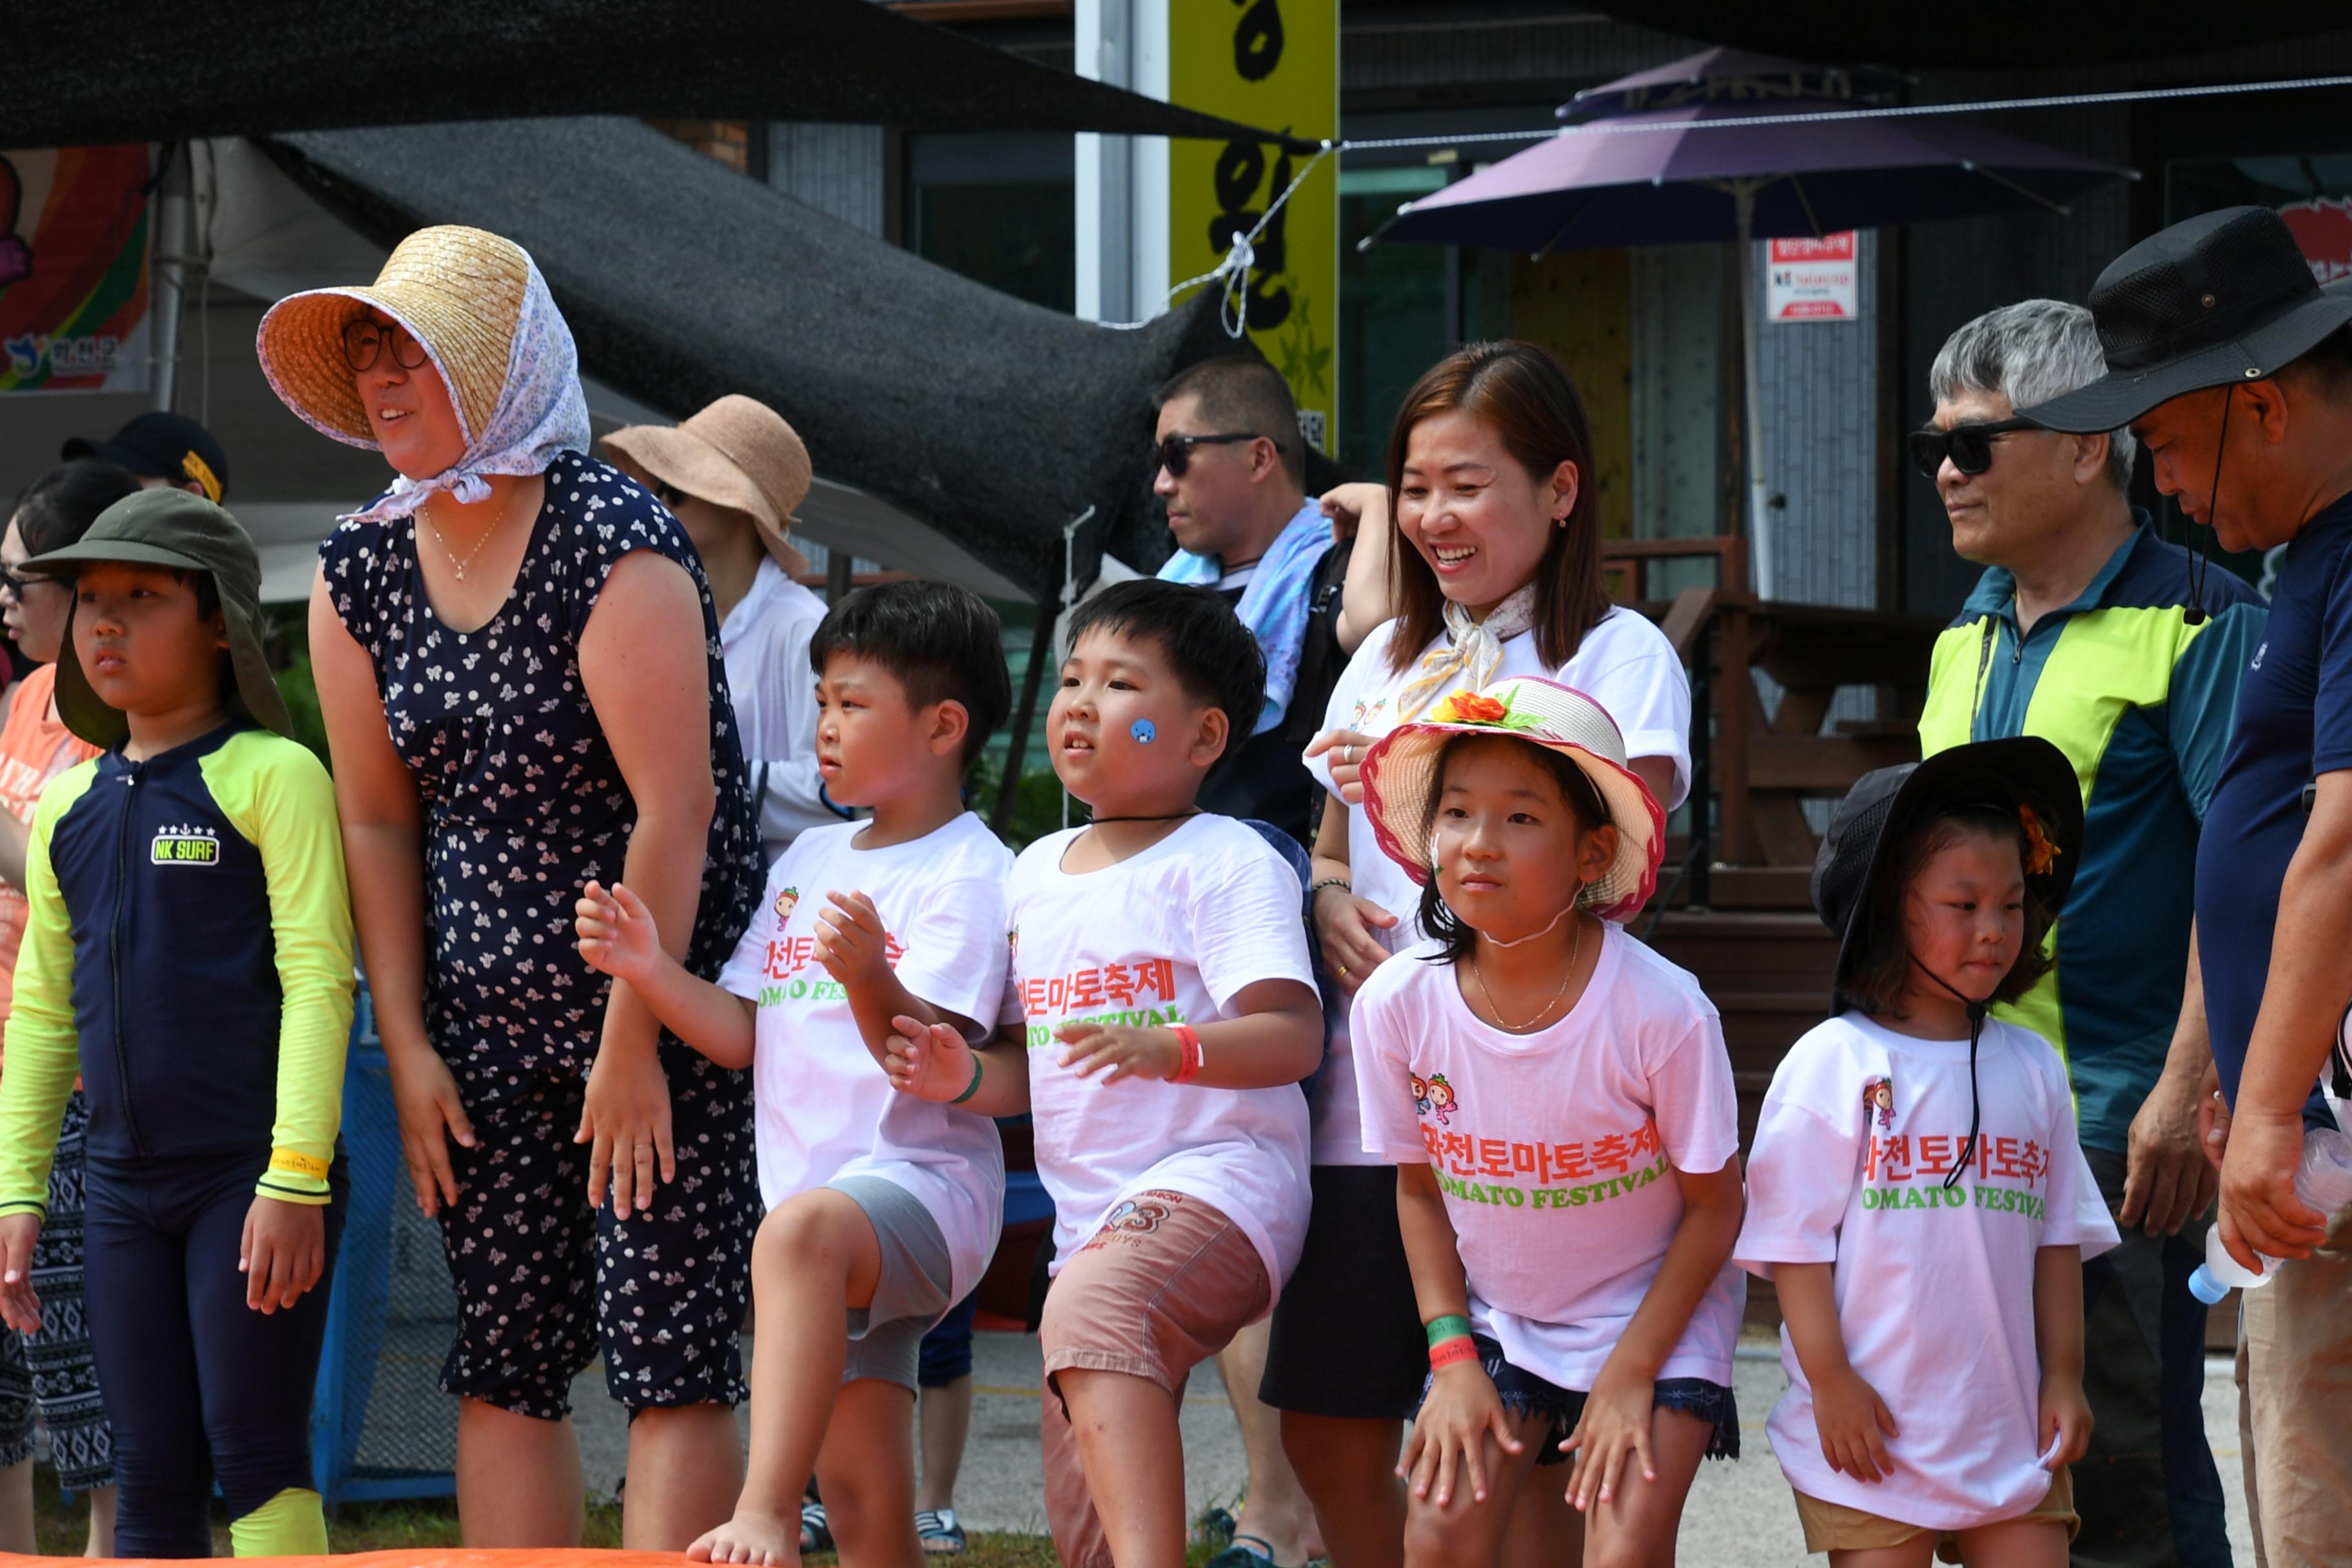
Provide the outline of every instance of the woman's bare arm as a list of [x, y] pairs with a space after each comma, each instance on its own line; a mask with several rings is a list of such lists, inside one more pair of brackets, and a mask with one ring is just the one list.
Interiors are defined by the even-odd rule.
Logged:
[[[667, 952], [682, 958], [696, 923], [710, 825], [717, 803], [710, 741], [710, 683], [699, 594], [685, 567], [652, 551], [631, 551], [611, 568], [580, 638], [581, 678], [636, 811], [621, 879], [650, 910]], [[662, 1182], [676, 1179], [667, 1087], [656, 1050], [659, 1024], [625, 982], [611, 987], [597, 1057], [587, 1089], [579, 1137], [592, 1142], [588, 1190], [590, 1202], [601, 1205], [609, 1172], [616, 1216], [649, 1205], [657, 1164]]]

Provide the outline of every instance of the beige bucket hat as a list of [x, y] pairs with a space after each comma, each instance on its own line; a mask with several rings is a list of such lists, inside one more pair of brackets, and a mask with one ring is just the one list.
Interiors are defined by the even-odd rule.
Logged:
[[266, 374], [281, 398], [313, 426], [356, 446], [375, 446], [343, 347], [342, 332], [370, 306], [383, 310], [423, 344], [451, 391], [469, 448], [488, 430], [509, 375], [515, 334], [532, 279], [531, 260], [522, 247], [495, 234], [457, 225], [416, 230], [392, 252], [375, 283], [311, 290], [283, 299], [263, 318], [257, 345]]
[[633, 426], [613, 431], [602, 442], [608, 459], [645, 485], [660, 484], [751, 516], [770, 555], [790, 574], [798, 577], [811, 571], [807, 558], [788, 541], [795, 510], [812, 488], [813, 468], [806, 447], [789, 423], [767, 405], [749, 396], [732, 394], [720, 397], [677, 426]]
[[1458, 691], [1437, 703], [1426, 720], [1397, 726], [1372, 747], [1362, 763], [1365, 810], [1381, 849], [1420, 884], [1433, 877], [1432, 817], [1441, 757], [1447, 742], [1459, 735], [1505, 735], [1567, 755], [1594, 785], [1618, 834], [1618, 854], [1608, 873], [1585, 886], [1580, 902], [1606, 920], [1623, 921], [1638, 912], [1654, 891], [1664, 849], [1664, 815], [1644, 784], [1629, 768], [1621, 731], [1605, 709], [1587, 694], [1554, 681], [1524, 676], [1497, 681], [1480, 692]]

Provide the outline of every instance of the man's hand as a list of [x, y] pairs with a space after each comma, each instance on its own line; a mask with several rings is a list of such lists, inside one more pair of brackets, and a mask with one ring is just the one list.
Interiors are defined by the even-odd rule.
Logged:
[[2219, 1086], [2218, 1068], [2209, 1063], [2199, 1085], [2198, 1130], [2201, 1152], [2217, 1175], [2222, 1166], [2229, 1137], [2231, 1111]]
[[18, 1213], [0, 1217], [0, 1320], [10, 1329], [24, 1334], [37, 1333], [41, 1326], [40, 1304], [31, 1283], [32, 1262], [35, 1247], [44, 1223], [38, 1214]]
[[280, 1309], [289, 1309], [321, 1279], [324, 1269], [324, 1212], [322, 1206], [291, 1203], [267, 1196], [257, 1196], [249, 1208], [241, 1237], [238, 1269], [247, 1277], [247, 1307], [268, 1316]]
[[2122, 1227], [2140, 1226], [2148, 1237], [2178, 1234], [2185, 1224], [2207, 1212], [2218, 1187], [2218, 1171], [2203, 1158], [2200, 1129], [2200, 1082], [2168, 1072], [2160, 1077], [2134, 1118], [2128, 1132], [2126, 1181], [2117, 1220]]
[[1066, 1047], [1060, 1063], [1084, 1079], [1107, 1068], [1112, 1070], [1100, 1081], [1107, 1086], [1129, 1078], [1171, 1079], [1182, 1066], [1182, 1047], [1172, 1029], [1162, 1027], [1137, 1027], [1076, 1022], [1063, 1025], [1055, 1034]]
[[887, 935], [877, 907], [865, 893], [831, 891], [826, 896], [832, 907], [818, 913], [814, 939], [817, 959], [831, 977], [846, 987], [857, 986], [887, 972]]
[[885, 1045], [887, 1075], [895, 1089], [934, 1103], [951, 1103], [972, 1085], [973, 1050], [953, 1027], [944, 1023], [927, 1026], [914, 1018], [899, 1015], [892, 1019], [893, 1035]]
[[2326, 1217], [2305, 1205], [2293, 1188], [2305, 1143], [2300, 1109], [2284, 1116], [2241, 1105], [2232, 1120], [2221, 1173], [2219, 1225], [2228, 1254], [2248, 1270], [2260, 1270], [2258, 1253], [2278, 1258], [2304, 1258], [2326, 1237]]
[[575, 931], [579, 952], [592, 967], [616, 979], [635, 984], [642, 984], [666, 956], [654, 916], [635, 892], [618, 882], [608, 889], [593, 879], [586, 885], [575, 906]]

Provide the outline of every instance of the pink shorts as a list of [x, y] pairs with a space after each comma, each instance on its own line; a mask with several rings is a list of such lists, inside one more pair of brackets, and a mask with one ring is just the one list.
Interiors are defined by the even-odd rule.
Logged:
[[1111, 1568], [1110, 1548], [1087, 1488], [1079, 1448], [1056, 1381], [1067, 1369], [1110, 1372], [1146, 1379], [1181, 1399], [1192, 1366], [1217, 1353], [1240, 1329], [1265, 1314], [1273, 1294], [1266, 1269], [1249, 1237], [1216, 1208], [1193, 1196], [1155, 1189], [1118, 1205], [1097, 1234], [1066, 1263], [1046, 1298], [1040, 1330], [1045, 1374], [1042, 1433], [1047, 1519], [1057, 1553], [1066, 1568]]

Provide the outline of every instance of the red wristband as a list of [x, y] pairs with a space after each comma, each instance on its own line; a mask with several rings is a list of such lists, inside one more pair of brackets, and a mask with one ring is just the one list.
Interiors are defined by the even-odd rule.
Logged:
[[1204, 1062], [1200, 1040], [1195, 1031], [1187, 1025], [1178, 1024], [1171, 1026], [1180, 1045], [1180, 1065], [1171, 1082], [1188, 1083], [1198, 1074]]
[[1438, 1345], [1429, 1348], [1428, 1358], [1433, 1371], [1464, 1361], [1477, 1359], [1478, 1353], [1474, 1341], [1466, 1335], [1440, 1342]]

